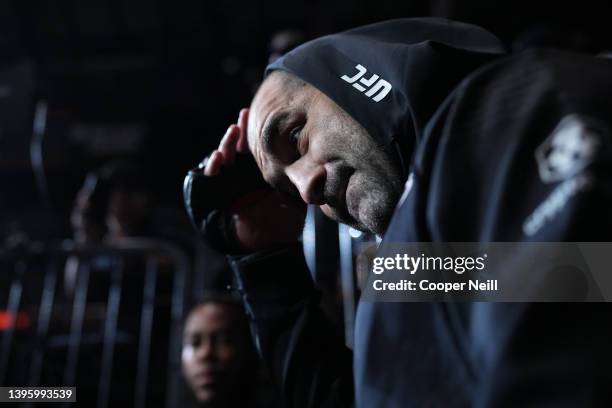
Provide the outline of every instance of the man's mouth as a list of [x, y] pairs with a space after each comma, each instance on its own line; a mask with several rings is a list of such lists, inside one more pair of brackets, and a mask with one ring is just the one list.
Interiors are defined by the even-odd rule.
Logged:
[[[359, 207], [360, 195], [357, 190], [357, 186], [355, 182], [349, 182], [345, 192], [345, 203], [347, 215], [349, 216], [353, 224], [356, 224], [358, 219], [359, 213]], [[355, 178], [351, 178], [352, 181]]]
[[355, 171], [353, 168], [346, 165], [340, 165], [333, 170], [333, 172], [329, 173], [327, 179], [324, 189], [324, 199], [327, 204], [334, 209], [346, 211], [346, 196], [348, 187], [351, 179]]
[[358, 223], [355, 215], [359, 214], [353, 210], [358, 210], [358, 195], [355, 194], [355, 170], [347, 167], [337, 173], [329, 180], [330, 184], [326, 186], [326, 190], [325, 199], [327, 206], [333, 214], [327, 214], [337, 221], [350, 225], [355, 225]]
[[347, 212], [348, 212], [348, 205], [347, 198], [348, 200], [348, 195], [347, 193], [350, 187], [352, 178], [353, 172], [349, 173], [344, 179], [342, 183], [342, 187], [339, 194], [338, 201], [338, 207]]

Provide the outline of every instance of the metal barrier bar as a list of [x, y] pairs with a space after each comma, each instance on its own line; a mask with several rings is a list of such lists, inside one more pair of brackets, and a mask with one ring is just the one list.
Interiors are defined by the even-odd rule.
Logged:
[[90, 267], [89, 263], [83, 263], [79, 258], [79, 263], [77, 275], [77, 281], [73, 304], [72, 316], [70, 330], [68, 352], [64, 376], [64, 385], [69, 386], [74, 386], [75, 384], [82, 329], [86, 304], [89, 281]]
[[7, 312], [10, 320], [12, 319], [3, 334], [2, 345], [0, 359], [0, 384], [5, 384], [10, 357], [10, 352], [17, 319], [21, 298], [23, 288], [22, 277], [25, 270], [25, 262], [17, 262], [15, 265], [15, 278], [11, 284], [7, 306]]
[[98, 408], [107, 408], [109, 399], [114, 352], [115, 339], [117, 330], [117, 323], [121, 297], [121, 291], [123, 272], [123, 263], [121, 259], [114, 259], [108, 298], [105, 318], [103, 348], [102, 355], [102, 365], [100, 377], [99, 389]]
[[150, 340], [152, 332], [152, 328], [154, 312], [154, 306], [157, 272], [157, 260], [152, 256], [147, 256], [146, 261], [145, 279], [143, 293], [144, 297], [141, 318], [138, 359], [137, 378], [135, 397], [135, 408], [144, 408], [146, 401], [146, 390], [148, 377], [147, 375], [150, 349]]
[[185, 286], [188, 269], [188, 263], [184, 257], [180, 258], [175, 250], [170, 254], [174, 257], [177, 267], [174, 277], [171, 312], [171, 329], [169, 349], [168, 378], [166, 405], [169, 408], [177, 407], [182, 405], [180, 389], [181, 379], [181, 357], [182, 335], [182, 323], [185, 306]]
[[354, 344], [355, 303], [355, 283], [353, 269], [353, 249], [352, 240], [349, 231], [349, 227], [340, 223], [339, 226], [340, 268], [344, 316], [345, 342], [348, 347], [352, 349]]
[[317, 273], [316, 269], [317, 265], [316, 258], [316, 242], [317, 234], [315, 220], [316, 206], [312, 205], [308, 205], [307, 208], [303, 231], [302, 236], [303, 250], [306, 263], [313, 279], [316, 280]]
[[37, 327], [37, 339], [36, 346], [32, 358], [28, 382], [28, 386], [39, 386], [44, 354], [43, 340], [47, 337], [51, 317], [53, 308], [58, 271], [58, 259], [54, 256], [47, 265], [39, 309]]
[[[105, 255], [116, 256], [136, 255], [146, 257], [147, 267], [146, 271], [139, 340], [140, 346], [137, 369], [138, 373], [135, 400], [139, 407], [145, 406], [148, 376], [148, 371], [155, 304], [155, 294], [159, 270], [154, 256], [163, 254], [169, 257], [174, 268], [171, 301], [166, 396], [166, 407], [181, 406], [182, 395], [180, 391], [181, 377], [181, 364], [182, 324], [185, 307], [187, 274], [190, 267], [189, 259], [176, 245], [163, 241], [147, 239], [125, 239], [113, 246], [97, 246], [81, 247], [63, 244], [58, 246], [46, 245], [33, 245], [25, 251], [7, 251], [0, 248], [0, 258], [10, 260], [14, 259], [21, 269], [18, 276], [25, 271], [25, 265], [21, 260], [25, 257], [47, 257], [58, 260], [46, 270], [37, 327], [38, 339], [42, 345], [48, 335], [59, 271], [59, 260], [72, 256], [79, 258], [79, 264], [68, 339], [68, 349], [64, 371], [64, 385], [75, 385], [80, 351], [91, 270], [90, 259], [95, 256]], [[100, 379], [100, 392], [109, 387], [112, 376], [112, 357], [114, 353], [114, 343], [117, 332], [117, 314], [120, 301], [120, 291], [114, 294], [109, 293], [105, 330], [103, 357], [106, 364]], [[6, 378], [6, 371], [8, 367], [13, 331], [4, 331], [0, 359], [0, 380]], [[28, 376], [34, 384], [40, 381], [44, 357], [44, 348], [35, 351]], [[8, 309], [16, 315], [21, 300], [22, 280], [15, 280], [12, 285]], [[109, 401], [108, 395], [97, 402], [100, 407], [107, 406]], [[113, 308], [115, 308], [114, 317], [110, 315]]]

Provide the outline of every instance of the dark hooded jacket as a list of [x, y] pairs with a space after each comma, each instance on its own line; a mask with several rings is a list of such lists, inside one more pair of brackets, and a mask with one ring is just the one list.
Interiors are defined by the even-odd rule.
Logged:
[[415, 19], [398, 19], [370, 25], [313, 40], [293, 50], [267, 67], [266, 73], [276, 70], [283, 70], [291, 73], [321, 90], [363, 126], [379, 145], [389, 147], [407, 172], [415, 144], [422, 136], [426, 125], [433, 114], [455, 86], [470, 72], [504, 52], [503, 45], [494, 35], [477, 26], [435, 18], [419, 18]]
[[[603, 148], [586, 167], [594, 182], [574, 195], [560, 208], [535, 222], [532, 215], [563, 181], [551, 182], [541, 179], [542, 164], [534, 153], [566, 118], [597, 122], [602, 146], [610, 146], [610, 121], [612, 117], [612, 62], [553, 50], [532, 51], [505, 57], [499, 40], [479, 27], [437, 19], [402, 19], [371, 25], [318, 39], [299, 47], [268, 67], [268, 72], [278, 69], [288, 71], [321, 90], [362, 125], [379, 144], [394, 152], [409, 181], [383, 240], [390, 242], [471, 241], [610, 241], [612, 191], [610, 149]], [[610, 309], [604, 305], [566, 304], [441, 303], [359, 303], [352, 355], [318, 309], [318, 296], [298, 246], [233, 259], [234, 270], [263, 355], [281, 385], [287, 407], [359, 407], [578, 406], [610, 406], [612, 380], [607, 371], [612, 362], [612, 325], [608, 324]]]

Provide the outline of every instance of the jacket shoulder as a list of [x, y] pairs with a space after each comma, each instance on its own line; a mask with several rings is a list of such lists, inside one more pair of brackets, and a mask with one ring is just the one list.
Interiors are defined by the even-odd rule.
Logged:
[[[563, 139], [564, 145], [575, 140], [572, 148], [583, 148], [583, 130], [595, 134], [600, 146], [589, 161], [588, 170], [598, 175], [598, 180], [608, 180], [610, 172], [607, 166], [612, 125], [612, 61], [605, 59], [552, 50], [533, 50], [498, 60], [474, 72], [459, 85], [428, 124], [426, 134], [415, 155], [414, 169], [424, 202], [422, 207], [429, 237], [433, 240], [525, 240], [524, 225], [539, 204], [545, 201], [559, 183], [550, 183], [542, 179], [541, 168], [549, 160], [560, 160], [569, 150], [544, 150], [548, 143], [570, 135], [572, 140]], [[568, 232], [582, 220], [584, 225], [591, 225], [580, 212], [589, 207], [591, 214], [603, 214], [599, 205], [595, 211], [594, 202], [610, 203], [609, 193], [602, 190], [603, 182], [588, 194], [582, 194], [565, 206], [563, 217], [556, 215], [555, 220], [566, 222], [546, 237], [553, 240], [571, 236], [592, 237], [593, 234], [572, 234]], [[567, 122], [581, 132], [575, 133], [561, 132]]]

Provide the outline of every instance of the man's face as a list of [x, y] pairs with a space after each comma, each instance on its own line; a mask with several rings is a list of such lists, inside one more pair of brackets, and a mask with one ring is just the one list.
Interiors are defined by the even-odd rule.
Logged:
[[266, 181], [280, 190], [300, 196], [306, 203], [319, 205], [325, 214], [338, 221], [362, 230], [380, 234], [384, 233], [401, 192], [401, 176], [390, 157], [355, 120], [319, 90], [307, 84], [296, 85], [287, 79], [289, 74], [276, 72], [269, 75], [260, 88], [252, 103], [249, 117], [248, 134], [249, 146]]
[[241, 310], [238, 306], [217, 302], [208, 302], [194, 308], [189, 315], [185, 325], [183, 338], [182, 361], [183, 374], [196, 399], [200, 403], [216, 403], [232, 398], [231, 393], [248, 373], [244, 372], [245, 368], [246, 354], [249, 346], [247, 332], [243, 327], [246, 323], [241, 318]]

